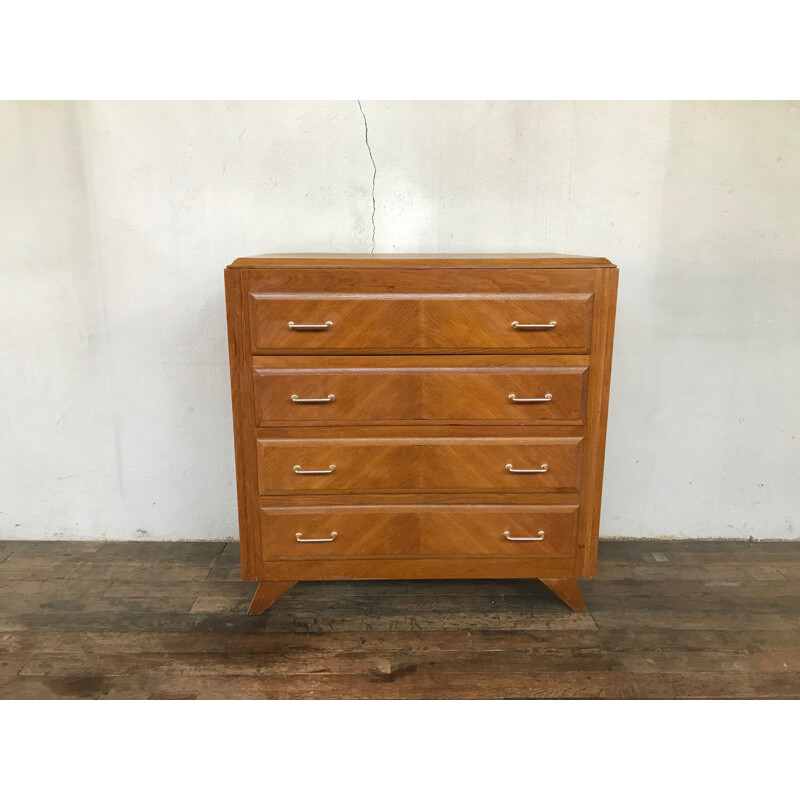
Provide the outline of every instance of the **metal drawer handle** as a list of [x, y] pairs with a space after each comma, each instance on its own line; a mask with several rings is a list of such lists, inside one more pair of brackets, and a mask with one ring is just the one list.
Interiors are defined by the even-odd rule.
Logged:
[[517, 330], [543, 330], [555, 328], [557, 324], [555, 320], [544, 324], [525, 324], [514, 321], [511, 324], [511, 328]]
[[325, 398], [301, 398], [298, 396], [293, 394], [291, 397], [292, 402], [297, 403], [329, 403], [335, 401], [335, 394], [330, 394]]
[[325, 330], [330, 329], [333, 325], [333, 321], [327, 321], [322, 324], [297, 324], [291, 321], [288, 324], [289, 329], [296, 331], [308, 331]]
[[329, 538], [307, 539], [303, 539], [303, 533], [298, 531], [295, 535], [296, 541], [303, 543], [317, 543], [330, 542], [336, 539], [337, 535], [338, 535], [336, 531], [330, 533]]
[[542, 541], [545, 537], [545, 531], [539, 531], [537, 536], [533, 537], [512, 537], [509, 531], [504, 531], [503, 535], [506, 540], [511, 541]]
[[509, 473], [522, 474], [545, 473], [549, 470], [548, 464], [541, 464], [541, 468], [535, 469], [517, 469], [513, 468], [512, 464], [507, 464], [505, 468]]
[[296, 465], [292, 468], [294, 472], [299, 475], [317, 475], [328, 474], [333, 473], [336, 469], [336, 465], [330, 465], [329, 469], [315, 470], [303, 470], [300, 465]]
[[550, 393], [545, 394], [544, 397], [538, 398], [520, 398], [516, 397], [516, 395], [512, 393], [508, 397], [509, 400], [516, 403], [541, 403], [550, 402], [552, 399], [552, 394]]

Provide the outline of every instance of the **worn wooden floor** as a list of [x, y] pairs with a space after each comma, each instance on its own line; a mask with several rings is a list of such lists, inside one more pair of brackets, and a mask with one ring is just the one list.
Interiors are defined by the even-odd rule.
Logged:
[[572, 613], [536, 580], [300, 583], [260, 618], [245, 615], [255, 585], [240, 582], [237, 545], [220, 543], [156, 543], [0, 542], [0, 698], [800, 698], [800, 543], [682, 542], [601, 542], [598, 578], [581, 582], [591, 613]]

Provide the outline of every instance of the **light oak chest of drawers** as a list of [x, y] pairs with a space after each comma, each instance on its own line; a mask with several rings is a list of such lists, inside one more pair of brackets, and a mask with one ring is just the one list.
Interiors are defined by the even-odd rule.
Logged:
[[297, 581], [355, 579], [539, 578], [574, 610], [586, 609], [575, 578], [592, 577], [595, 571], [618, 270], [603, 258], [538, 255], [270, 255], [237, 260], [225, 270], [243, 579], [261, 581], [249, 612], [261, 613]]

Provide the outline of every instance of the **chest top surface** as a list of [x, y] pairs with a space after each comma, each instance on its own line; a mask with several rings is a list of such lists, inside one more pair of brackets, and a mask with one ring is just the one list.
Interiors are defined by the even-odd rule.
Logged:
[[607, 258], [561, 254], [542, 253], [536, 254], [495, 254], [491, 253], [475, 254], [390, 254], [328, 253], [289, 253], [285, 254], [269, 254], [238, 258], [229, 265], [228, 269], [269, 268], [294, 268], [332, 266], [355, 266], [369, 268], [400, 267], [425, 269], [457, 266], [463, 268], [489, 268], [493, 267], [512, 268], [616, 268]]

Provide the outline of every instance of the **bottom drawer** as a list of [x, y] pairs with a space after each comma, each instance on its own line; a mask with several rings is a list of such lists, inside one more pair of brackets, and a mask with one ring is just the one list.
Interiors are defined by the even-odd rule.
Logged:
[[575, 553], [579, 507], [574, 505], [550, 506], [525, 506], [373, 505], [367, 506], [273, 507], [261, 509], [262, 558], [272, 558], [393, 556], [398, 557], [421, 556], [567, 556]]

